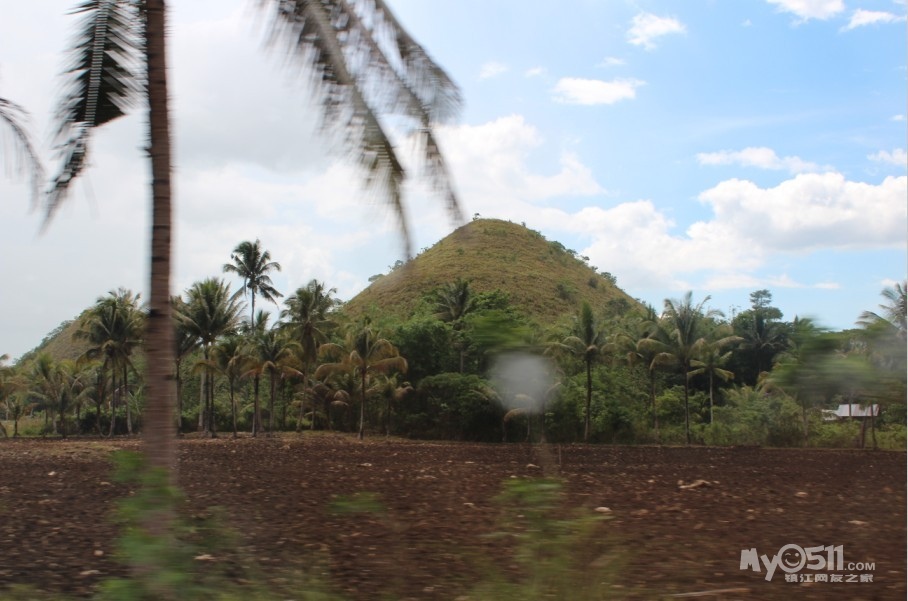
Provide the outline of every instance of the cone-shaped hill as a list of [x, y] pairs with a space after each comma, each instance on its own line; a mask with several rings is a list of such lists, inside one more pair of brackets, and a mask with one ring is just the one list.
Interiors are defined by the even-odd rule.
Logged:
[[472, 290], [477, 293], [499, 291], [507, 294], [513, 307], [541, 325], [553, 323], [567, 316], [576, 315], [583, 301], [588, 301], [595, 312], [619, 315], [638, 305], [637, 301], [618, 288], [608, 273], [598, 272], [575, 253], [557, 242], [549, 241], [538, 232], [510, 222], [490, 219], [475, 219], [452, 233], [405, 264], [374, 280], [372, 284], [344, 305], [344, 313], [354, 317], [364, 314], [393, 316], [400, 319], [407, 319], [415, 313], [427, 295], [440, 286], [461, 278], [469, 282]]

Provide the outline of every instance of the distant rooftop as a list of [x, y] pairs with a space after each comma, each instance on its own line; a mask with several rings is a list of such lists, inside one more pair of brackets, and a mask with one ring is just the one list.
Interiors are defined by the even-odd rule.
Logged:
[[871, 405], [863, 405], [855, 403], [853, 404], [840, 404], [835, 411], [835, 416], [839, 418], [856, 417], [877, 417], [879, 414], [879, 405], [875, 404]]

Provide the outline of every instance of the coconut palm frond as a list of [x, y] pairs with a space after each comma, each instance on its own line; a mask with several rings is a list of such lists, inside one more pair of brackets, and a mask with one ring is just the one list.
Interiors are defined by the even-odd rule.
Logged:
[[12, 167], [15, 173], [28, 173], [32, 195], [32, 208], [37, 207], [40, 196], [41, 184], [44, 178], [44, 167], [39, 157], [27, 127], [28, 113], [22, 106], [0, 97], [0, 123], [4, 124], [12, 131], [14, 160], [6, 164]]
[[416, 42], [400, 24], [383, 0], [374, 0], [374, 8], [380, 18], [379, 22], [387, 27], [396, 44], [397, 52], [403, 65], [410, 86], [421, 99], [432, 122], [444, 123], [454, 119], [461, 109], [463, 101], [459, 88], [442, 68], [431, 59], [423, 47]]
[[432, 123], [447, 121], [456, 114], [461, 104], [460, 91], [450, 78], [404, 30], [383, 2], [373, 1], [351, 3], [346, 0], [260, 0], [260, 6], [272, 8], [269, 42], [278, 46], [310, 76], [314, 96], [320, 102], [324, 128], [344, 132], [341, 140], [345, 149], [355, 157], [364, 174], [367, 187], [378, 191], [397, 216], [405, 244], [407, 256], [411, 256], [411, 241], [401, 193], [405, 173], [387, 130], [380, 120], [386, 116], [406, 117], [416, 122], [416, 131], [422, 132], [422, 159], [426, 173], [445, 198], [448, 209], [460, 216], [460, 209], [432, 131]]
[[72, 182], [85, 169], [91, 133], [93, 129], [126, 114], [141, 95], [144, 86], [141, 53], [144, 45], [138, 3], [127, 0], [86, 0], [72, 12], [83, 16], [80, 28], [70, 50], [71, 60], [65, 74], [67, 81], [63, 97], [55, 115], [59, 124], [56, 136], [63, 165], [54, 179], [45, 202], [45, 225], [49, 222], [66, 195]]

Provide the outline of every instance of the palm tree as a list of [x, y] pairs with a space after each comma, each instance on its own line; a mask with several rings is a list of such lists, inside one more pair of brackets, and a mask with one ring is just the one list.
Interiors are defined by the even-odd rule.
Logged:
[[186, 324], [177, 317], [182, 313], [188, 313], [188, 307], [180, 296], [172, 296], [171, 301], [174, 318], [174, 341], [175, 345], [174, 360], [174, 376], [176, 391], [176, 408], [175, 422], [177, 435], [181, 435], [183, 406], [182, 395], [182, 363], [184, 358], [198, 347], [199, 339]]
[[707, 375], [709, 382], [709, 423], [713, 424], [714, 390], [714, 382], [715, 378], [727, 381], [734, 378], [734, 373], [724, 368], [732, 355], [732, 350], [724, 350], [734, 344], [741, 342], [742, 338], [731, 334], [731, 327], [724, 324], [715, 328], [710, 332], [708, 337], [699, 339], [695, 344], [694, 350], [696, 358], [692, 362], [693, 369], [688, 376], [694, 376], [703, 374]]
[[703, 337], [708, 320], [721, 316], [721, 312], [712, 308], [704, 313], [704, 305], [710, 300], [710, 296], [705, 297], [700, 303], [694, 305], [692, 301], [692, 292], [688, 291], [681, 300], [666, 299], [663, 316], [669, 335], [669, 349], [658, 357], [659, 362], [665, 364], [669, 363], [675, 365], [683, 379], [684, 387], [685, 425], [687, 444], [691, 444], [689, 409], [689, 381], [692, 369], [692, 363], [696, 357], [698, 341]]
[[234, 296], [244, 295], [248, 292], [251, 297], [251, 303], [250, 322], [255, 318], [255, 298], [257, 294], [263, 298], [276, 304], [276, 299], [283, 296], [273, 285], [268, 273], [272, 271], [282, 271], [279, 263], [271, 260], [270, 251], [262, 250], [260, 241], [256, 239], [254, 243], [247, 241], [242, 242], [236, 246], [231, 254], [232, 263], [223, 264], [224, 273], [235, 273], [243, 279], [243, 285]]
[[53, 432], [57, 433], [55, 416], [51, 419], [56, 409], [56, 405], [59, 401], [61, 396], [61, 388], [59, 367], [50, 354], [46, 352], [41, 352], [34, 359], [31, 365], [31, 378], [33, 387], [30, 391], [33, 397], [40, 399], [44, 414], [45, 433], [52, 420]]
[[398, 404], [406, 399], [408, 395], [413, 394], [415, 390], [410, 383], [405, 381], [402, 382], [398, 373], [383, 375], [375, 380], [377, 380], [370, 388], [367, 392], [368, 396], [377, 395], [383, 398], [386, 402], [384, 414], [385, 430], [386, 437], [391, 435], [392, 425], [391, 421], [393, 404]]
[[322, 345], [320, 352], [323, 356], [336, 358], [337, 362], [321, 364], [314, 375], [320, 380], [337, 372], [348, 372], [358, 379], [361, 398], [358, 437], [361, 441], [364, 437], [365, 423], [365, 406], [368, 395], [367, 390], [374, 375], [395, 373], [406, 373], [407, 361], [399, 355], [397, 348], [388, 340], [381, 337], [379, 332], [373, 329], [368, 321], [353, 327], [348, 331], [344, 345], [329, 343]]
[[[14, 161], [4, 157], [4, 162], [8, 167], [13, 166], [17, 172], [24, 172], [29, 173], [32, 196], [32, 204], [37, 205], [40, 195], [40, 188], [44, 179], [44, 169], [26, 125], [28, 114], [22, 106], [0, 97], [0, 126], [4, 125], [12, 132]], [[0, 148], [4, 148], [4, 144], [0, 144]]]
[[657, 400], [657, 384], [656, 373], [661, 366], [657, 358], [660, 354], [668, 351], [669, 345], [669, 337], [654, 307], [650, 305], [645, 305], [643, 314], [635, 317], [633, 321], [627, 325], [626, 330], [617, 334], [616, 339], [616, 348], [624, 350], [625, 359], [629, 365], [643, 365], [647, 372], [650, 383], [650, 401], [655, 439], [659, 441], [659, 426]]
[[779, 355], [778, 361], [764, 380], [767, 388], [771, 390], [781, 390], [797, 402], [801, 409], [804, 440], [805, 447], [809, 440], [809, 412], [819, 403], [829, 401], [839, 391], [838, 380], [834, 373], [842, 371], [843, 364], [838, 356], [838, 339], [817, 325], [810, 318], [796, 318], [792, 324], [792, 330], [787, 349]]
[[[9, 419], [9, 408], [6, 401], [22, 386], [22, 379], [15, 377], [18, 375], [13, 368], [5, 364], [9, 357], [6, 353], [0, 356], [0, 402], [2, 402], [6, 411], [5, 419]], [[4, 437], [8, 436], [7, 430], [0, 420], [0, 432]]]
[[[287, 308], [281, 314], [292, 332], [298, 346], [302, 364], [303, 394], [308, 394], [308, 377], [310, 364], [317, 358], [318, 346], [328, 339], [324, 329], [331, 324], [327, 317], [332, 308], [339, 302], [331, 296], [337, 292], [335, 288], [327, 289], [324, 283], [314, 279], [305, 286], [300, 288], [284, 302]], [[304, 403], [301, 399], [297, 431], [301, 429], [304, 407]], [[310, 423], [310, 429], [315, 429], [315, 398], [311, 394], [313, 405], [312, 419]]]
[[[879, 313], [868, 311], [862, 313], [857, 323], [861, 326], [862, 351], [872, 366], [876, 368], [876, 390], [873, 394], [881, 404], [887, 402], [902, 403], [906, 397], [906, 366], [908, 359], [906, 351], [908, 308], [908, 298], [906, 294], [908, 283], [897, 283], [892, 287], [887, 287], [881, 293], [887, 302], [878, 306], [883, 310]], [[875, 416], [871, 413], [871, 423], [874, 443], [876, 447], [875, 424]]]
[[454, 282], [450, 282], [434, 291], [432, 300], [434, 304], [434, 316], [446, 323], [450, 323], [455, 333], [457, 347], [459, 351], [460, 364], [459, 365], [460, 373], [464, 372], [465, 346], [463, 335], [464, 318], [477, 309], [477, 301], [470, 288], [469, 282], [462, 277]]
[[237, 438], [238, 434], [237, 427], [237, 406], [235, 396], [236, 387], [239, 381], [247, 371], [246, 367], [249, 361], [249, 357], [245, 351], [245, 341], [238, 336], [229, 336], [220, 340], [213, 349], [213, 362], [219, 372], [227, 379], [229, 391], [233, 432], [233, 437]]
[[573, 333], [552, 347], [553, 352], [564, 351], [580, 359], [585, 363], [586, 379], [586, 397], [584, 417], [584, 442], [588, 442], [591, 429], [592, 368], [593, 363], [601, 357], [607, 343], [604, 326], [595, 319], [590, 303], [583, 302], [580, 313], [575, 319]]
[[[129, 370], [136, 371], [131, 361], [131, 355], [142, 342], [142, 335], [144, 316], [139, 306], [140, 296], [121, 288], [115, 291], [110, 291], [107, 296], [98, 298], [95, 304], [80, 320], [80, 329], [74, 334], [74, 338], [88, 341], [89, 347], [80, 358], [81, 362], [98, 360], [100, 364], [97, 388], [97, 408], [99, 421], [107, 372], [110, 371], [111, 407], [111, 421], [108, 436], [112, 435], [115, 430], [117, 399], [126, 398]], [[127, 428], [131, 434], [131, 415], [127, 398]]]
[[26, 413], [32, 409], [34, 405], [28, 399], [27, 385], [23, 379], [16, 383], [16, 387], [11, 390], [4, 399], [4, 406], [6, 414], [6, 418], [13, 421], [13, 438], [19, 438], [18, 427], [18, 422]]
[[[50, 219], [86, 164], [91, 131], [119, 117], [140, 97], [147, 99], [152, 191], [149, 313], [146, 336], [148, 404], [145, 419], [146, 454], [151, 468], [163, 470], [171, 484], [175, 483], [176, 449], [173, 433], [174, 386], [171, 375], [174, 351], [170, 296], [172, 217], [171, 177], [172, 169], [166, 49], [166, 0], [85, 0], [76, 11], [84, 14], [80, 35], [75, 40], [69, 87], [62, 102], [59, 114], [63, 165], [46, 200], [46, 221]], [[402, 193], [405, 172], [380, 118], [385, 115], [405, 116], [416, 122], [425, 170], [445, 199], [450, 212], [460, 221], [460, 209], [432, 126], [453, 118], [461, 106], [460, 92], [451, 79], [404, 30], [382, 0], [366, 4], [341, 1], [265, 0], [258, 5], [272, 9], [272, 35], [317, 83], [308, 87], [320, 101], [327, 124], [344, 131], [343, 138], [370, 183], [398, 215], [408, 257], [412, 248], [404, 214]], [[150, 517], [145, 525], [153, 535], [169, 534], [175, 513], [167, 506]]]
[[887, 330], [891, 330], [904, 344], [908, 336], [908, 291], [908, 282], [904, 283], [897, 283], [893, 286], [884, 289], [881, 294], [888, 302], [879, 306], [882, 311], [882, 315], [869, 311], [863, 311], [857, 323], [866, 329], [881, 327]]
[[57, 369], [60, 395], [59, 399], [58, 416], [60, 420], [60, 426], [59, 430], [64, 439], [67, 435], [66, 420], [66, 411], [74, 406], [77, 410], [92, 391], [89, 374], [85, 369], [81, 369], [75, 361], [65, 359], [58, 363]]
[[[738, 315], [734, 321], [736, 332], [742, 339], [739, 349], [739, 357], [745, 361], [739, 368], [746, 367], [746, 372], [742, 369], [739, 374], [743, 380], [748, 381], [748, 371], [753, 379], [752, 383], [756, 384], [766, 371], [771, 369], [775, 356], [787, 348], [789, 331], [786, 324], [779, 321], [781, 313], [778, 309], [766, 306], [764, 302], [756, 301], [750, 310], [745, 311]], [[758, 293], [752, 293], [752, 298]]]
[[273, 328], [259, 334], [254, 340], [253, 361], [252, 359], [253, 369], [249, 372], [258, 377], [266, 373], [269, 377], [270, 390], [269, 405], [269, 418], [268, 429], [269, 433], [274, 433], [274, 409], [277, 383], [278, 379], [287, 375], [300, 376], [301, 372], [290, 365], [294, 357], [295, 343], [289, 341], [278, 328]]
[[202, 377], [202, 403], [200, 407], [200, 413], [207, 417], [201, 417], [202, 428], [211, 436], [215, 436], [214, 411], [213, 370], [209, 369], [212, 347], [219, 337], [234, 332], [239, 322], [239, 315], [243, 306], [230, 294], [229, 285], [215, 278], [209, 278], [195, 284], [186, 291], [187, 299], [185, 303], [178, 306], [179, 311], [176, 316], [179, 322], [197, 339], [203, 350], [203, 365], [206, 366]]

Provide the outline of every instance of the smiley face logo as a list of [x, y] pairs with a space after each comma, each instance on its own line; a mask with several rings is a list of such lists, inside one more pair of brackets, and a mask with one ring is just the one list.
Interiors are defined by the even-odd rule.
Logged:
[[795, 573], [802, 569], [805, 565], [807, 560], [805, 551], [801, 546], [794, 544], [787, 544], [780, 548], [777, 554], [779, 561], [779, 565], [784, 572], [791, 573]]

